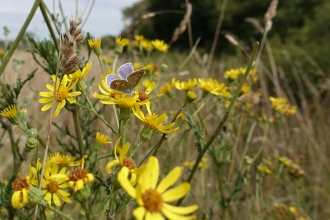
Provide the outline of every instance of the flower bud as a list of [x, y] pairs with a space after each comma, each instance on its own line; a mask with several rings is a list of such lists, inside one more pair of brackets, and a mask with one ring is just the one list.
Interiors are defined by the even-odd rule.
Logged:
[[36, 138], [38, 134], [38, 131], [36, 129], [32, 128], [28, 130], [27, 135], [29, 138]]
[[196, 94], [194, 92], [190, 91], [188, 91], [185, 98], [184, 102], [187, 103], [192, 103], [196, 98]]
[[38, 139], [37, 139], [33, 137], [30, 138], [29, 137], [25, 144], [26, 147], [31, 150], [35, 149], [38, 145]]

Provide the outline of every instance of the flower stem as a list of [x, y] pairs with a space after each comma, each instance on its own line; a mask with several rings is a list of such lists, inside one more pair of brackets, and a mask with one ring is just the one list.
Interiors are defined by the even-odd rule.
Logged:
[[41, 1], [42, 0], [35, 0], [34, 4], [31, 9], [29, 14], [24, 23], [16, 38], [12, 44], [10, 50], [9, 50], [4, 58], [0, 67], [0, 76], [1, 76], [5, 69], [9, 61], [17, 47], [19, 43], [24, 35], [26, 30], [30, 23]]
[[79, 148], [81, 159], [85, 154], [85, 150], [83, 144], [82, 134], [80, 125], [79, 114], [79, 109], [76, 105], [72, 111], [74, 121], [74, 125], [77, 138], [77, 140]]
[[90, 108], [87, 107], [78, 103], [73, 103], [76, 104], [78, 106], [82, 107], [86, 109], [87, 109], [95, 114], [107, 127], [109, 127], [114, 134], [118, 134], [112, 126], [106, 121], [94, 110], [93, 106], [90, 101], [88, 97], [84, 91], [83, 94], [88, 103], [90, 107]]
[[103, 65], [100, 58], [100, 55], [97, 56], [99, 62], [102, 74], [105, 76], [104, 70], [103, 69]]
[[43, 200], [39, 202], [39, 204], [50, 210], [54, 212], [58, 215], [64, 218], [65, 219], [70, 220], [74, 220], [74, 219], [62, 212], [50, 205], [44, 201]]
[[92, 215], [89, 208], [86, 200], [82, 202], [81, 203], [81, 204], [83, 208], [86, 213], [86, 218], [89, 220], [93, 219], [92, 216]]
[[59, 45], [54, 31], [51, 25], [49, 18], [48, 18], [46, 10], [45, 5], [42, 0], [39, 5], [39, 7], [43, 16], [45, 22], [50, 33], [54, 43], [56, 49], [58, 52]]
[[145, 142], [141, 141], [143, 140], [139, 140], [139, 141], [129, 156], [131, 158], [132, 158], [141, 145]]

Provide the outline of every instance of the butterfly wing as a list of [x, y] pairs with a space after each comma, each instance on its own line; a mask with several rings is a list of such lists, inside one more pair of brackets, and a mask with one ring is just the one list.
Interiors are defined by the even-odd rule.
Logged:
[[128, 76], [132, 73], [134, 72], [133, 66], [132, 63], [126, 63], [124, 64], [118, 68], [118, 74], [121, 79], [126, 80], [127, 80]]
[[114, 90], [119, 91], [121, 92], [130, 94], [134, 92], [134, 88], [132, 88], [126, 80], [113, 80], [110, 84], [110, 88]]
[[109, 74], [108, 76], [107, 74], [105, 81], [106, 79], [106, 83], [111, 89], [110, 83], [111, 85], [112, 81], [116, 80], [120, 80], [120, 76], [119, 78], [118, 75], [114, 74]]
[[127, 78], [127, 80], [131, 88], [132, 88], [136, 87], [139, 82], [143, 76], [144, 75], [145, 69], [143, 68], [141, 69], [136, 71], [130, 74]]

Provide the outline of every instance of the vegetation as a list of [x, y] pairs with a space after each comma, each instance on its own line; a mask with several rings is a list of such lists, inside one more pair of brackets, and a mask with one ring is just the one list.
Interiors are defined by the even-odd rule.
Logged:
[[[37, 8], [47, 13], [46, 6], [40, 1], [36, 1], [16, 41], [12, 42], [5, 40], [0, 55], [1, 134], [0, 157], [2, 168], [0, 179], [0, 219], [79, 219], [261, 219], [288, 220], [329, 219], [330, 168], [328, 146], [329, 141], [328, 88], [327, 80], [329, 69], [326, 57], [318, 57], [318, 52], [330, 53], [324, 48], [328, 43], [320, 34], [326, 35], [329, 3], [325, 1], [228, 1], [224, 8], [225, 1], [173, 1], [161, 2], [144, 0], [123, 11], [126, 16], [132, 16], [132, 25], [126, 30], [127, 36], [96, 39], [84, 35], [80, 25], [86, 18], [68, 18], [67, 30], [60, 34], [57, 28], [63, 17], [42, 13], [53, 37], [39, 42], [31, 34], [25, 37], [25, 50], [16, 49]], [[217, 46], [212, 42], [217, 32], [219, 36]], [[245, 17], [254, 17], [246, 22]], [[150, 13], [162, 10], [160, 14]], [[289, 18], [294, 11], [295, 18]]]

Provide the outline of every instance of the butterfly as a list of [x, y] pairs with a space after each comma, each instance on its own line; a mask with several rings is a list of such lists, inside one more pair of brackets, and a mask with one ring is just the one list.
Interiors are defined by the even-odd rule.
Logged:
[[135, 89], [135, 88], [143, 76], [145, 71], [145, 69], [143, 68], [139, 70], [135, 71], [134, 71], [132, 63], [126, 63], [119, 67], [118, 71], [118, 75], [114, 74], [110, 74], [106, 76], [106, 83], [111, 89], [119, 91], [125, 93], [130, 94], [134, 93]]

